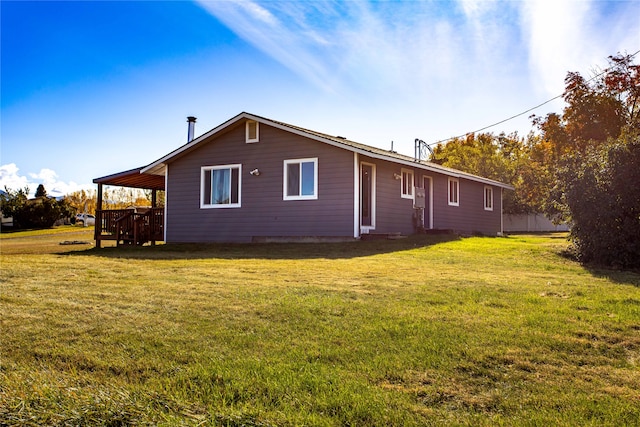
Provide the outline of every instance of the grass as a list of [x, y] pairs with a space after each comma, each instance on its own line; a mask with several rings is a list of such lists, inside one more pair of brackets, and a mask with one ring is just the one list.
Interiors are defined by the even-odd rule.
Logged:
[[0, 425], [90, 425], [353, 426], [458, 425], [636, 425], [640, 419], [640, 274], [622, 271], [591, 271], [560, 255], [567, 245], [563, 235], [457, 239], [450, 236], [415, 237], [397, 241], [374, 241], [343, 244], [265, 245], [169, 245], [126, 249], [52, 245], [70, 234], [25, 236], [15, 233], [0, 240], [1, 262]]
[[[68, 225], [46, 229], [18, 231], [3, 229], [0, 235], [0, 254], [4, 255], [23, 254], [41, 254], [64, 253], [73, 250], [81, 249], [85, 250], [94, 244], [93, 237], [93, 227], [87, 227]], [[107, 241], [105, 246], [114, 246], [113, 242]]]

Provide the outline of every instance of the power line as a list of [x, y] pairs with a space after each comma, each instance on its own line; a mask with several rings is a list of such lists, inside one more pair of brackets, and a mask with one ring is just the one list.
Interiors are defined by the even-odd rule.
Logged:
[[[428, 143], [429, 146], [438, 144], [455, 139], [460, 138], [473, 133], [474, 134], [498, 125], [506, 122], [523, 115], [528, 113], [557, 99], [565, 96], [567, 92], [566, 91], [561, 94], [554, 97], [544, 102], [515, 115], [479, 129], [456, 136], [441, 140], [433, 143]], [[606, 73], [610, 68], [606, 68], [602, 71], [585, 82], [588, 83]], [[629, 56], [632, 58], [638, 54], [640, 50], [639, 50]]]

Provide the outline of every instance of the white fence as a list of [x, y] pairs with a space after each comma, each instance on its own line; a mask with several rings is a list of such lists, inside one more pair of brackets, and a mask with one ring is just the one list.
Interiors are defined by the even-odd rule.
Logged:
[[568, 231], [569, 229], [568, 224], [561, 224], [557, 225], [543, 215], [539, 214], [523, 214], [521, 215], [504, 215], [503, 220], [503, 224], [504, 232], [553, 232]]

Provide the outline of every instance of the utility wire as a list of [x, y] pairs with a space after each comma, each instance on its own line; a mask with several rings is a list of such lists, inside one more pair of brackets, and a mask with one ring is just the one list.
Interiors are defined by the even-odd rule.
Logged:
[[[515, 115], [500, 121], [476, 130], [452, 137], [428, 144], [429, 146], [438, 144], [455, 139], [461, 138], [473, 133], [477, 133], [490, 128], [506, 122], [530, 112], [555, 100], [561, 98], [565, 96], [567, 92], [566, 91], [561, 94], [554, 97], [544, 102]], [[606, 67], [603, 71], [589, 79], [584, 83], [588, 83], [606, 73], [610, 69]], [[632, 58], [638, 54], [640, 50], [639, 50], [629, 56]]]

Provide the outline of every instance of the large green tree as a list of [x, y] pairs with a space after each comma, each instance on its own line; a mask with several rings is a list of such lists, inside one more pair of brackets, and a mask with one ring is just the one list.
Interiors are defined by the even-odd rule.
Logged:
[[571, 238], [580, 257], [584, 261], [628, 267], [640, 267], [640, 156], [638, 152], [640, 129], [640, 66], [633, 64], [633, 55], [617, 55], [609, 58], [609, 67], [589, 79], [575, 72], [569, 72], [565, 78], [564, 107], [562, 114], [550, 113], [543, 117], [533, 117], [533, 123], [539, 132], [530, 134], [525, 140], [514, 135], [472, 134], [464, 138], [458, 138], [435, 148], [432, 161], [451, 167], [512, 184], [516, 192], [506, 192], [505, 213], [542, 212], [555, 219], [566, 221], [572, 225]]
[[559, 165], [557, 171], [558, 184], [552, 193], [556, 198], [560, 211], [572, 222], [571, 238], [575, 246], [576, 252], [582, 261], [604, 265], [628, 268], [640, 268], [640, 139], [637, 135], [611, 139], [607, 143], [587, 149], [585, 153], [580, 153], [566, 157]]
[[548, 186], [545, 207], [548, 213], [557, 214], [572, 224], [571, 237], [579, 256], [585, 261], [627, 267], [640, 267], [640, 199], [638, 195], [640, 179], [639, 137], [640, 133], [640, 66], [633, 64], [631, 55], [610, 56], [609, 68], [589, 80], [576, 73], [568, 73], [564, 98], [567, 104], [562, 115], [550, 114], [543, 118], [536, 118], [534, 122], [541, 131], [539, 149], [553, 184]]
[[588, 80], [576, 72], [569, 72], [565, 79], [565, 91], [563, 97], [566, 104], [562, 114], [551, 113], [544, 117], [533, 117], [533, 123], [540, 131], [543, 147], [546, 151], [551, 168], [565, 156], [577, 153], [584, 153], [595, 146], [602, 145], [610, 139], [615, 139], [628, 131], [638, 131], [638, 119], [640, 115], [640, 67], [632, 63], [632, 56], [628, 55], [609, 56], [609, 67], [600, 73]]
[[511, 184], [515, 187], [515, 191], [505, 193], [504, 206], [504, 212], [513, 214], [535, 212], [539, 210], [541, 197], [538, 190], [540, 178], [545, 176], [539, 165], [531, 160], [533, 155], [532, 147], [535, 147], [535, 135], [529, 135], [526, 139], [519, 137], [517, 133], [495, 135], [491, 133], [483, 133], [476, 135], [471, 133], [465, 138], [456, 138], [446, 143], [436, 146], [431, 157], [431, 161], [449, 167], [461, 170], [495, 180]]

